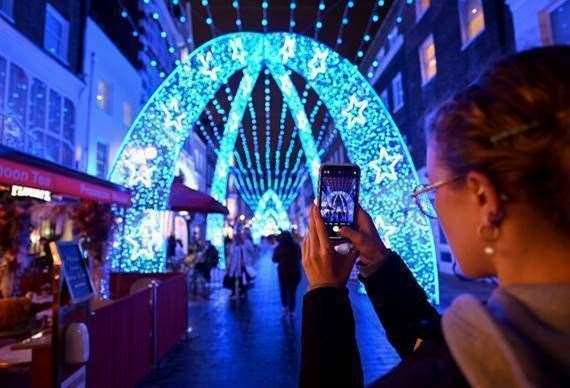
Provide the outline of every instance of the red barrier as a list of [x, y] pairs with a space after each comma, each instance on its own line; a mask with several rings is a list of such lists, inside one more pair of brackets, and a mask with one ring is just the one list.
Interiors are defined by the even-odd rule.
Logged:
[[157, 327], [155, 331], [156, 335], [156, 342], [157, 349], [156, 354], [159, 359], [163, 357], [169, 350], [185, 336], [188, 324], [187, 282], [184, 276], [176, 276], [164, 281], [157, 287], [156, 300], [156, 321]]
[[151, 371], [153, 360], [152, 336], [153, 332], [153, 307], [151, 303], [153, 289], [145, 289], [93, 311], [92, 315], [88, 321], [90, 336], [90, 358], [87, 368], [88, 387], [132, 387]]

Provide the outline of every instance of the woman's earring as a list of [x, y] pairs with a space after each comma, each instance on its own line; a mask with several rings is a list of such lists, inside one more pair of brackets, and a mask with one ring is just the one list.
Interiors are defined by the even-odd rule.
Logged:
[[489, 256], [495, 255], [495, 249], [489, 244], [494, 242], [498, 240], [500, 234], [500, 230], [497, 226], [491, 225], [481, 225], [478, 231], [481, 238], [488, 243], [490, 243], [484, 247], [484, 253]]

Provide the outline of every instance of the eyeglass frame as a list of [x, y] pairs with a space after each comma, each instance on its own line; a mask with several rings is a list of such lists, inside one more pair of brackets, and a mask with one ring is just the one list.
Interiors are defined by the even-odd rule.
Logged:
[[[465, 175], [457, 175], [457, 176], [430, 184], [426, 185], [419, 185], [410, 195], [413, 199], [422, 214], [427, 217], [431, 219], [438, 219], [438, 215], [434, 216], [425, 211], [418, 196], [431, 192], [434, 192], [443, 186], [454, 182], [465, 177]], [[435, 211], [435, 206], [431, 205], [434, 207]]]

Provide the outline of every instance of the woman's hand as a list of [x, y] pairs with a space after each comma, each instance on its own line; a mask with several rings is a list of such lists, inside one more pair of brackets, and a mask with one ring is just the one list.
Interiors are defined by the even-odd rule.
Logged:
[[382, 241], [369, 214], [364, 211], [359, 205], [357, 211], [357, 219], [358, 231], [347, 227], [343, 227], [340, 232], [341, 236], [347, 239], [352, 243], [354, 248], [360, 253], [360, 260], [364, 266], [381, 264], [387, 254], [388, 250]]
[[352, 270], [355, 261], [359, 253], [352, 249], [347, 255], [342, 255], [336, 252], [327, 235], [326, 229], [318, 208], [314, 204], [310, 211], [309, 232], [303, 241], [302, 254], [302, 263], [311, 289], [325, 286], [344, 287]]

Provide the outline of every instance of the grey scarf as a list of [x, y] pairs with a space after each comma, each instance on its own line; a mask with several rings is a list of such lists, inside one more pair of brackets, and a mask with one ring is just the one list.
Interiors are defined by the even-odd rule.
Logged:
[[455, 360], [471, 385], [475, 387], [547, 387], [570, 386], [570, 285], [566, 284], [556, 285], [521, 285], [498, 288], [494, 291], [486, 305], [470, 295], [463, 295], [457, 298], [443, 315], [442, 324], [445, 339]]

